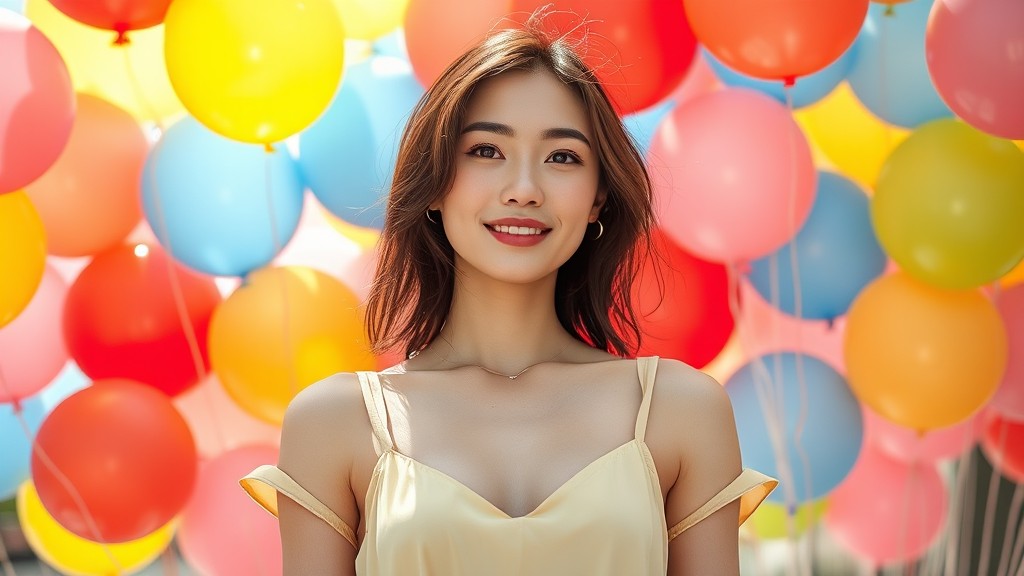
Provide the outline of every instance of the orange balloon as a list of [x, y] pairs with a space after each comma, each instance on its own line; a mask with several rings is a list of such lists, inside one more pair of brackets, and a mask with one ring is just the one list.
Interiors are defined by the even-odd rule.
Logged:
[[981, 292], [976, 290], [954, 291], [936, 288], [915, 280], [902, 271], [879, 279], [865, 288], [853, 303], [847, 317], [845, 353], [849, 384], [857, 397], [877, 413], [890, 421], [921, 432], [951, 425], [964, 420], [985, 404], [997, 389], [1007, 362], [1008, 346], [1005, 328], [997, 310]]
[[[410, 0], [404, 19], [404, 32], [407, 49], [415, 76], [425, 86], [430, 86], [449, 64], [469, 47], [486, 36], [493, 28], [502, 24], [502, 18], [509, 12], [511, 0], [490, 0], [483, 2], [460, 0]], [[514, 22], [507, 20], [505, 26], [511, 26]]]
[[148, 149], [148, 142], [140, 126], [128, 112], [96, 96], [79, 92], [77, 96], [77, 114], [68, 144], [54, 165], [42, 176], [25, 189], [40, 215], [47, 233], [49, 253], [60, 256], [75, 257], [94, 254], [120, 243], [141, 219], [140, 177]]
[[1015, 285], [1019, 283], [1024, 283], [1024, 260], [1022, 260], [1007, 274], [1000, 278], [999, 283], [1005, 288]]
[[797, 78], [820, 70], [838, 58], [853, 42], [860, 30], [867, 13], [868, 0], [831, 0], [827, 1], [789, 0], [683, 0], [687, 16], [698, 40], [723, 63], [734, 70], [759, 78], [780, 80]]

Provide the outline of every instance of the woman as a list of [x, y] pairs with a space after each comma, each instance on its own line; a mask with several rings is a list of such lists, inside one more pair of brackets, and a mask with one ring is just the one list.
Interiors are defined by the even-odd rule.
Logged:
[[627, 296], [652, 225], [651, 188], [643, 163], [599, 84], [565, 37], [550, 40], [531, 22], [524, 29], [499, 31], [454, 62], [419, 102], [404, 133], [380, 242], [380, 262], [366, 310], [370, 339], [378, 351], [404, 346], [409, 360], [381, 373], [338, 374], [302, 390], [290, 404], [283, 426], [279, 467], [263, 466], [241, 482], [256, 500], [279, 515], [286, 574], [586, 574], [738, 574], [738, 526], [776, 483], [742, 467], [729, 397], [713, 379], [675, 360], [627, 359], [640, 336]]

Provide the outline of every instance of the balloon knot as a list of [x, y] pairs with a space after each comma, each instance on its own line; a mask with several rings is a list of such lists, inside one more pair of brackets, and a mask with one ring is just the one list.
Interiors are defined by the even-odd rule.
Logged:
[[22, 411], [22, 405], [19, 398], [12, 398], [11, 402], [13, 409], [14, 414], [20, 414]]
[[791, 75], [783, 77], [784, 88], [791, 88], [795, 85], [796, 79], [796, 75]]
[[752, 266], [750, 262], [746, 260], [740, 260], [735, 263], [735, 269], [740, 275], [744, 276], [748, 276], [752, 271]]
[[269, 143], [265, 143], [264, 146], [264, 150], [269, 153], [271, 153], [275, 152], [273, 145]]
[[113, 46], [122, 46], [130, 44], [130, 40], [127, 35], [128, 29], [127, 24], [119, 23], [115, 24], [114, 31], [118, 34], [113, 42]]
[[889, 17], [894, 16], [895, 14], [894, 6], [891, 4], [887, 4], [886, 7], [884, 11], [884, 16]]

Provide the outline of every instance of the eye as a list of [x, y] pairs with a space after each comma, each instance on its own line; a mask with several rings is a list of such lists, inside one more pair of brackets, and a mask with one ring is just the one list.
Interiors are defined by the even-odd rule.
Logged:
[[576, 155], [567, 151], [557, 151], [549, 156], [548, 162], [559, 164], [582, 164], [581, 159]]
[[495, 146], [487, 144], [480, 144], [475, 146], [474, 146], [469, 150], [468, 155], [482, 158], [493, 159], [499, 159], [503, 158], [499, 150]]

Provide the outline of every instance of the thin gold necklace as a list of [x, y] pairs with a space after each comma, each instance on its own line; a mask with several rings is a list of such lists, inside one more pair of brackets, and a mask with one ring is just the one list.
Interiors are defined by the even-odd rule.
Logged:
[[[508, 374], [491, 369], [476, 363], [465, 363], [464, 366], [470, 366], [478, 368], [486, 372], [512, 380], [516, 379], [533, 367], [552, 361], [559, 357], [564, 351], [567, 345], [561, 348], [556, 354], [549, 358], [527, 366], [515, 374]], [[444, 336], [439, 336], [449, 347], [452, 352], [457, 352], [452, 344]], [[419, 351], [414, 351], [409, 356], [410, 359], [418, 355]], [[442, 360], [446, 362], [451, 362], [446, 354]]]

